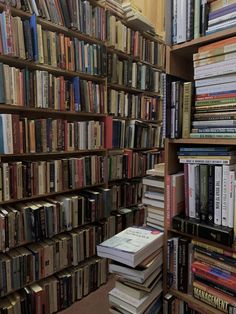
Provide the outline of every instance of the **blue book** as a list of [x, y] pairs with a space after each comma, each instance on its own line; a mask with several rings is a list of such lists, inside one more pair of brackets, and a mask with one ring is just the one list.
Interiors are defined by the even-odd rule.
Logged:
[[82, 41], [81, 44], [81, 52], [82, 58], [81, 56], [82, 62], [82, 69], [81, 67], [80, 71], [85, 72], [84, 56], [84, 48], [85, 50], [84, 45], [84, 41]]
[[227, 152], [220, 151], [216, 152], [218, 151], [213, 152], [215, 151], [201, 151], [203, 152], [199, 151], [198, 152], [194, 151], [190, 151], [188, 152], [178, 152], [178, 156], [231, 156], [236, 154], [236, 152], [235, 151], [231, 151]]
[[225, 15], [235, 12], [236, 8], [236, 4], [234, 3], [230, 5], [229, 5], [217, 10], [214, 12], [210, 12], [209, 15], [209, 20], [212, 20]]
[[3, 81], [4, 83], [4, 74], [3, 67], [3, 63], [0, 63], [0, 83], [1, 81], [0, 88], [0, 103], [5, 103], [6, 99], [5, 101], [5, 91]]
[[74, 96], [75, 107], [75, 111], [77, 112], [81, 111], [81, 107], [80, 90], [80, 79], [79, 77], [75, 77], [73, 80]]
[[180, 152], [227, 152], [233, 149], [231, 148], [233, 147], [227, 147], [224, 146], [220, 147], [180, 147]]
[[33, 56], [35, 61], [38, 61], [39, 58], [38, 53], [38, 40], [37, 27], [37, 23], [36, 16], [34, 13], [30, 18], [30, 22], [31, 30], [33, 41]]
[[0, 153], [3, 154], [4, 152], [4, 145], [3, 130], [3, 126], [2, 115], [0, 115]]
[[7, 39], [6, 23], [6, 19], [5, 12], [4, 12], [0, 14], [0, 18], [1, 30], [2, 38], [3, 52], [4, 54], [8, 54], [9, 50], [8, 52]]

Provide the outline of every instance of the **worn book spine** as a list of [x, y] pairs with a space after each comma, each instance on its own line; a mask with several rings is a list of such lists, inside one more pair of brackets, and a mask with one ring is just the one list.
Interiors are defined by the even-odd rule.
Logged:
[[207, 221], [208, 215], [208, 184], [209, 170], [208, 165], [199, 164], [200, 176], [199, 177], [200, 185], [200, 213], [199, 217], [201, 221]]

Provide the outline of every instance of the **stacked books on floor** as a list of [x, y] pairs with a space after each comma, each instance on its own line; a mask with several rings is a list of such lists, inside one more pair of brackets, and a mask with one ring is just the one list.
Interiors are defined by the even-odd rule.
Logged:
[[235, 268], [236, 256], [235, 252], [231, 252], [197, 241], [193, 241], [193, 260], [192, 264], [193, 282], [193, 296], [197, 299], [212, 306], [217, 309], [225, 313], [233, 313], [236, 309], [236, 272]]
[[109, 293], [109, 301], [111, 308], [111, 313], [161, 313], [162, 309], [162, 259], [163, 233], [154, 229], [141, 227], [130, 227], [108, 240], [97, 246], [97, 251], [98, 255], [112, 259], [112, 262], [109, 266], [109, 271], [117, 275], [116, 286]]
[[227, 29], [233, 27], [235, 27], [236, 23], [236, 1], [234, 0], [225, 1], [217, 0], [218, 1], [214, 1], [209, 4], [209, 10], [210, 8], [208, 23], [208, 29], [206, 30], [206, 34], [210, 34]]
[[143, 195], [142, 202], [146, 207], [147, 212], [146, 225], [152, 227], [161, 231], [164, 231], [164, 163], [159, 164], [155, 164], [153, 169], [147, 170], [146, 173], [148, 177], [143, 178]]
[[177, 298], [173, 295], [171, 293], [167, 293], [164, 297], [163, 304], [163, 309], [164, 313], [178, 313], [185, 314], [189, 313], [194, 314], [202, 314], [191, 307], [191, 305], [184, 301]]
[[236, 37], [233, 37], [198, 48], [198, 53], [194, 54], [194, 75], [196, 90], [196, 94], [195, 111], [192, 124], [193, 130], [192, 128], [191, 138], [235, 138], [236, 136], [235, 128], [236, 114], [235, 108], [236, 92], [236, 65], [235, 61], [236, 41]]

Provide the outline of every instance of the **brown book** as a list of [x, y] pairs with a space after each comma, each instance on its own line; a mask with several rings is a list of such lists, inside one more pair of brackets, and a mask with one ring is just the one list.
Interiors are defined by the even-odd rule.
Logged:
[[35, 153], [36, 151], [35, 133], [35, 120], [30, 120], [28, 121], [29, 139], [29, 147], [30, 153]]
[[20, 154], [21, 151], [20, 146], [22, 141], [21, 136], [23, 135], [18, 131], [20, 130], [20, 126], [19, 115], [12, 115], [12, 122], [13, 144], [13, 150], [14, 154]]

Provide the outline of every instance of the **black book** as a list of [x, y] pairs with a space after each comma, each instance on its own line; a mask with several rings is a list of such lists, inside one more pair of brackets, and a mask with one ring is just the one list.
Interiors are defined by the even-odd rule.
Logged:
[[28, 19], [24, 20], [23, 19], [24, 41], [25, 43], [26, 59], [33, 60], [33, 48], [32, 37], [30, 23]]
[[215, 222], [214, 221], [214, 176], [215, 178], [214, 173], [215, 168], [213, 165], [209, 165], [208, 178], [208, 221], [211, 223]]
[[67, 5], [67, 1], [65, 0], [59, 0], [61, 7], [62, 11], [61, 9], [64, 18], [64, 22], [66, 27], [69, 28], [71, 27], [71, 19], [68, 6]]
[[203, 221], [207, 221], [208, 215], [208, 182], [209, 170], [208, 165], [204, 164], [200, 164], [199, 168], [200, 190], [200, 220]]
[[186, 24], [187, 30], [186, 35], [187, 41], [192, 40], [194, 36], [194, 0], [187, 0], [187, 26]]
[[188, 289], [188, 245], [190, 240], [186, 238], [181, 237], [179, 240], [178, 255], [178, 290], [182, 292], [187, 293]]
[[233, 238], [233, 228], [225, 227], [212, 224], [211, 225], [204, 222], [199, 222], [199, 220], [195, 219], [188, 219], [181, 215], [177, 216], [176, 216], [172, 219], [173, 229], [198, 237], [205, 239], [231, 247], [234, 241]]

